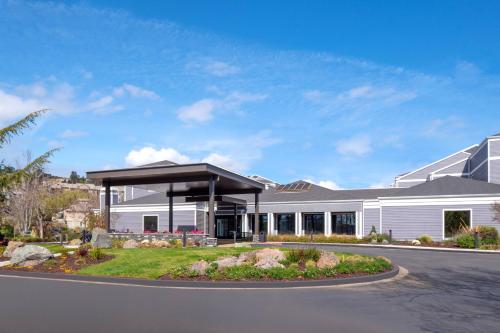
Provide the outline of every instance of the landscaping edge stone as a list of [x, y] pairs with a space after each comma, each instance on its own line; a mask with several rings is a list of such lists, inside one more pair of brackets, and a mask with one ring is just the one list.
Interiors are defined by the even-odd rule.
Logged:
[[17, 271], [12, 271], [6, 270], [0, 271], [0, 276], [34, 278], [78, 282], [84, 282], [137, 286], [162, 287], [183, 288], [226, 289], [243, 289], [290, 288], [313, 287], [323, 287], [364, 283], [377, 282], [392, 278], [398, 275], [400, 271], [400, 266], [394, 265], [392, 271], [369, 275], [363, 275], [346, 278], [339, 278], [315, 280], [289, 281], [209, 281], [183, 280], [154, 280], [130, 278], [99, 276], [91, 276], [70, 274]]
[[296, 245], [309, 247], [314, 246], [348, 247], [374, 248], [397, 249], [424, 251], [454, 252], [470, 253], [493, 254], [500, 254], [500, 250], [489, 250], [473, 249], [453, 248], [435, 247], [415, 246], [383, 244], [369, 244], [339, 243], [294, 242], [267, 242], [265, 243], [254, 243], [251, 245], [252, 247], [271, 246], [277, 246]]

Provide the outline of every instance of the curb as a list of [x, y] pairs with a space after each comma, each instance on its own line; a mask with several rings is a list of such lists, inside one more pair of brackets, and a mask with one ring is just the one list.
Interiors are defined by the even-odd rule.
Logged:
[[184, 289], [290, 289], [320, 287], [343, 286], [379, 282], [396, 277], [400, 272], [400, 267], [396, 265], [393, 270], [379, 274], [358, 276], [348, 278], [296, 281], [202, 281], [180, 280], [154, 280], [93, 276], [83, 276], [70, 274], [46, 273], [4, 270], [0, 271], [0, 277], [7, 277], [50, 280], [55, 280], [86, 283], [128, 286], [149, 287]]
[[493, 254], [500, 255], [500, 251], [496, 250], [481, 250], [471, 249], [449, 248], [424, 247], [420, 246], [391, 245], [360, 244], [346, 243], [325, 243], [303, 242], [268, 242], [264, 243], [253, 243], [251, 247], [258, 246], [284, 246], [289, 245], [312, 246], [321, 246], [344, 247], [374, 248], [391, 249], [413, 250], [416, 251], [427, 251], [446, 252], [451, 253], [455, 252], [460, 253]]

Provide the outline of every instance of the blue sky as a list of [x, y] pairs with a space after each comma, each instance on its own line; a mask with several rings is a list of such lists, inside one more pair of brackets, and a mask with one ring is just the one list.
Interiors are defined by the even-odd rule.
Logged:
[[284, 6], [283, 2], [245, 1], [185, 1], [171, 2], [95, 1], [62, 3], [9, 1], [0, 0], [0, 124], [6, 124], [37, 108], [52, 109], [34, 128], [1, 152], [9, 163], [23, 160], [23, 153], [28, 149], [37, 154], [53, 147], [61, 147], [50, 167], [50, 172], [66, 176], [72, 169], [82, 173], [90, 170], [136, 165], [158, 159], [171, 159], [180, 162], [208, 161], [245, 174], [258, 174], [283, 182], [301, 179], [343, 188], [371, 187], [389, 184], [394, 176], [471, 145], [500, 130], [500, 6], [494, 2], [383, 2], [315, 2], [295, 1]]

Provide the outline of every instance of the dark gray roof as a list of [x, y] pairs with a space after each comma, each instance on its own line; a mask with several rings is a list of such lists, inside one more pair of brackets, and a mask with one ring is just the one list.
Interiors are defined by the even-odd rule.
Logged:
[[388, 196], [397, 197], [431, 196], [460, 195], [489, 194], [500, 194], [500, 185], [490, 183], [482, 181], [451, 176], [445, 176], [431, 181], [416, 185], [412, 187], [403, 189]]
[[467, 153], [472, 154], [477, 150], [478, 146], [476, 146], [478, 145], [474, 146], [464, 151]]
[[[141, 205], [164, 204], [168, 204], [168, 198], [165, 193], [158, 193], [160, 192], [156, 193], [137, 198], [119, 203], [118, 206], [129, 205]], [[186, 202], [184, 197], [174, 197], [173, 199], [174, 203], [184, 203]]]

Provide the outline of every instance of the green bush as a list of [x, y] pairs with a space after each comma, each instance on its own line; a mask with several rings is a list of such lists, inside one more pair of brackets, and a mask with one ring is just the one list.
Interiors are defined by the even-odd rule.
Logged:
[[390, 239], [389, 235], [385, 234], [377, 234], [377, 235], [376, 239], [378, 243], [382, 243], [385, 240], [390, 241]]
[[463, 234], [459, 234], [456, 238], [456, 240], [458, 247], [463, 248], [474, 248], [475, 246], [474, 241], [474, 237], [472, 234], [468, 233], [461, 233]]
[[290, 251], [286, 252], [286, 259], [291, 263], [301, 263], [303, 264], [310, 260], [317, 262], [319, 259], [321, 255], [321, 251], [320, 251], [315, 248], [308, 248], [306, 249], [291, 249]]
[[486, 245], [496, 245], [498, 242], [499, 236], [498, 232], [496, 228], [492, 226], [487, 226], [481, 225], [476, 228], [477, 232], [478, 231], [481, 242], [481, 244]]
[[423, 235], [416, 239], [418, 240], [422, 243], [420, 244], [431, 244], [433, 241], [431, 236], [429, 235]]
[[0, 226], [0, 235], [3, 235], [5, 238], [10, 239], [14, 236], [14, 230], [13, 226], [5, 224]]
[[112, 241], [112, 248], [119, 249], [123, 248], [123, 245], [124, 243], [126, 241], [118, 238], [113, 238]]
[[103, 258], [104, 256], [104, 254], [101, 248], [94, 247], [88, 252], [88, 256], [92, 259], [95, 260], [99, 260]]

